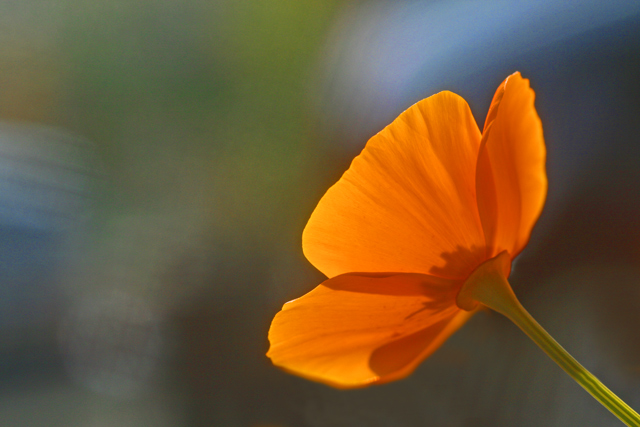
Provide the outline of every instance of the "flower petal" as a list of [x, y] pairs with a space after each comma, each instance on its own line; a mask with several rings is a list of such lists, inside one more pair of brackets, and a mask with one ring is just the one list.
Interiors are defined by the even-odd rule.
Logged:
[[434, 351], [473, 314], [458, 308], [454, 300], [462, 283], [427, 275], [386, 273], [349, 273], [329, 279], [304, 296], [286, 304], [273, 320], [269, 333], [270, 349], [267, 355], [275, 365], [303, 377], [341, 388], [361, 387], [374, 383], [382, 383], [405, 377], [411, 373], [420, 362]]
[[527, 79], [523, 79], [518, 72], [507, 78], [497, 90], [490, 108], [484, 128], [478, 163], [476, 184], [479, 213], [490, 252], [487, 256], [492, 257], [506, 249], [513, 259], [528, 242], [531, 231], [542, 209], [546, 197], [547, 183], [545, 168], [546, 152], [541, 123], [534, 106], [535, 95]]
[[481, 135], [465, 100], [450, 92], [442, 92], [417, 103], [401, 114], [395, 121], [369, 140], [365, 148], [338, 182], [327, 191], [312, 214], [303, 234], [303, 249], [306, 256], [317, 268], [330, 277], [353, 271], [382, 272], [386, 271], [427, 273], [449, 278], [464, 278], [486, 258], [485, 241], [475, 199], [475, 171]]

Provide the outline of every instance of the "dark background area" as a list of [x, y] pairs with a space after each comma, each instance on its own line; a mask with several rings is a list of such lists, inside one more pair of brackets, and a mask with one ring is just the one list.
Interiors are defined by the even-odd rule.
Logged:
[[361, 390], [339, 391], [282, 373], [266, 357], [268, 324], [284, 303], [316, 287], [324, 278], [302, 257], [301, 232], [317, 201], [374, 134], [415, 101], [447, 88], [467, 99], [480, 127], [498, 83], [517, 69], [531, 81], [548, 146], [549, 196], [530, 243], [516, 261], [510, 281], [525, 307], [572, 354], [632, 407], [640, 409], [640, 90], [640, 3], [625, 1], [599, 2], [333, 1], [54, 1], [0, 1], [0, 426], [515, 426], [620, 425], [619, 421], [582, 390], [515, 327], [496, 313], [480, 312], [406, 380]]

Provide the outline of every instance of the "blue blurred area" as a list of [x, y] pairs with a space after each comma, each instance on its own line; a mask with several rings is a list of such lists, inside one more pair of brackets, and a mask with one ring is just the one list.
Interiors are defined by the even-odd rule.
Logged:
[[629, 403], [639, 409], [640, 245], [640, 3], [625, 1], [426, 1], [298, 1], [133, 2], [129, 1], [0, 2], [0, 402], [1, 426], [192, 426], [617, 425], [617, 421], [591, 400], [504, 319], [481, 312], [407, 380], [365, 390], [340, 392], [282, 373], [266, 359], [268, 323], [283, 303], [313, 288], [324, 279], [303, 257], [300, 246], [301, 230], [319, 198], [341, 175], [369, 138], [415, 101], [445, 89], [467, 98], [480, 127], [496, 86], [516, 69], [531, 80], [548, 147], [549, 199], [528, 248], [517, 261], [512, 282], [523, 303], [559, 340]]
[[96, 179], [95, 173], [88, 169], [93, 154], [91, 145], [80, 139], [60, 131], [34, 123], [0, 123], [0, 260], [0, 335], [2, 339], [0, 350], [3, 360], [0, 378], [3, 386], [12, 387], [26, 378], [59, 376], [61, 360], [55, 351], [55, 323], [60, 315], [64, 299], [60, 291], [60, 281], [54, 274], [62, 264], [64, 245], [70, 234], [81, 230], [86, 217], [90, 182]]

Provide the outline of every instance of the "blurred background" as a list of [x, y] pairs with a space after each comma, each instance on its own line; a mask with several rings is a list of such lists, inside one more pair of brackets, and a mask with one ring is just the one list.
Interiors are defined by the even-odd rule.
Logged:
[[487, 312], [476, 316], [406, 380], [362, 390], [338, 391], [285, 374], [266, 359], [268, 325], [283, 303], [313, 289], [324, 278], [301, 255], [301, 231], [320, 196], [336, 181], [372, 136], [415, 101], [448, 88], [467, 99], [480, 126], [497, 85], [516, 69], [531, 80], [548, 147], [549, 197], [528, 249], [517, 259], [511, 281], [524, 306], [579, 360], [633, 407], [640, 409], [640, 149], [640, 3], [631, 1], [304, 1], [157, 1], [0, 0], [0, 426], [35, 426], [519, 426], [621, 425], [504, 318]]

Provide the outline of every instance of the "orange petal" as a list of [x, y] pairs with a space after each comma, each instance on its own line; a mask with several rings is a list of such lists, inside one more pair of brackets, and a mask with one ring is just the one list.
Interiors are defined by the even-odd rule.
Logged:
[[312, 214], [303, 234], [303, 249], [306, 256], [317, 268], [330, 277], [353, 271], [382, 272], [386, 271], [427, 273], [449, 278], [464, 278], [480, 263], [486, 259], [485, 241], [477, 209], [475, 194], [475, 171], [481, 136], [466, 101], [451, 92], [442, 92], [417, 103], [401, 114], [395, 121], [369, 140], [365, 148], [338, 182], [327, 191]]
[[508, 251], [513, 259], [528, 242], [532, 228], [540, 214], [546, 197], [547, 183], [545, 168], [546, 152], [541, 123], [534, 106], [535, 95], [527, 79], [523, 79], [518, 72], [507, 78], [497, 90], [490, 108], [484, 128], [477, 169], [477, 190], [478, 208], [484, 231], [487, 245], [490, 249], [488, 256], [494, 256], [504, 250]]
[[434, 351], [473, 314], [462, 310], [456, 306], [455, 297], [462, 283], [427, 275], [386, 273], [351, 273], [329, 279], [304, 296], [286, 304], [273, 320], [269, 333], [270, 349], [267, 355], [275, 365], [303, 377], [341, 388], [361, 387], [374, 383], [382, 383], [402, 378], [411, 373], [420, 362]]

